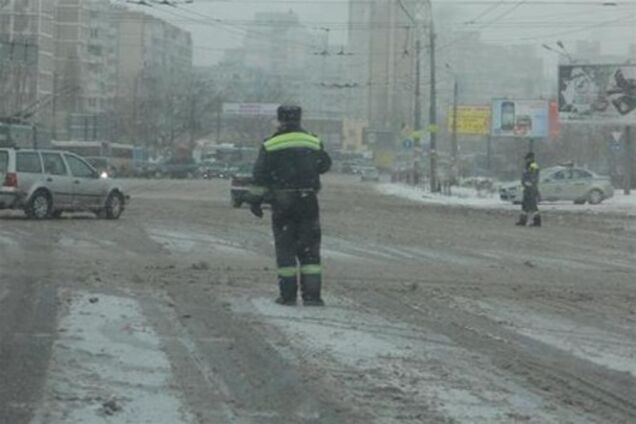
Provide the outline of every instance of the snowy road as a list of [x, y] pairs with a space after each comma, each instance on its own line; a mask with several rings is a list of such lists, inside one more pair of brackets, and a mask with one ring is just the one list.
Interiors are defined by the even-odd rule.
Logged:
[[551, 210], [542, 230], [514, 228], [516, 210], [503, 208], [463, 208], [412, 201], [344, 177], [330, 176], [321, 195], [327, 309], [285, 308], [272, 304], [276, 291], [272, 241], [268, 220], [259, 221], [246, 211], [231, 209], [227, 181], [128, 181], [134, 202], [117, 223], [80, 216], [45, 222], [32, 222], [10, 213], [0, 213], [0, 423], [503, 423], [636, 423], [636, 216], [620, 212], [604, 214]]

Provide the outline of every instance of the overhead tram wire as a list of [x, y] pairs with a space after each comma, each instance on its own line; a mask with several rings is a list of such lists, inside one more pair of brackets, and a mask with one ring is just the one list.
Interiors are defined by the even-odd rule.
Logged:
[[466, 21], [466, 24], [474, 24], [478, 22], [478, 21], [492, 12], [504, 3], [505, 3], [505, 0], [500, 0], [499, 2], [494, 4], [490, 6], [481, 13], [475, 17]]
[[[207, 15], [197, 12], [192, 11], [184, 7], [176, 6], [177, 9], [190, 14], [196, 16], [200, 19], [211, 19], [215, 20], [221, 24], [240, 31], [244, 31], [244, 35], [247, 35], [248, 33], [265, 36], [272, 35], [266, 32], [261, 32], [253, 30], [248, 30], [229, 24], [227, 24], [221, 19]], [[291, 40], [291, 44], [293, 44], [302, 47], [314, 49], [319, 47], [318, 45], [314, 45]]]

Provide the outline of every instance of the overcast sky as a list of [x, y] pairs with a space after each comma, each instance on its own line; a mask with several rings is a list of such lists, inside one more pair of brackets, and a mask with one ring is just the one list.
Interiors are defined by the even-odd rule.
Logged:
[[[433, 2], [439, 22], [437, 30], [452, 29], [477, 29], [482, 31], [482, 39], [501, 44], [532, 44], [540, 47], [543, 43], [554, 45], [559, 39], [574, 50], [574, 41], [581, 39], [595, 39], [603, 41], [603, 50], [608, 53], [626, 54], [629, 43], [636, 43], [636, 0], [617, 1], [615, 6], [602, 5], [601, 1], [585, 0], [439, 0]], [[346, 0], [194, 0], [193, 4], [184, 4], [175, 9], [167, 6], [145, 7], [141, 8], [190, 31], [193, 35], [196, 65], [211, 65], [221, 57], [223, 49], [240, 45], [244, 33], [255, 13], [267, 11], [295, 11], [308, 27], [320, 33], [319, 27], [331, 27], [331, 41], [341, 43], [347, 41], [344, 26], [348, 19], [348, 4]], [[541, 49], [548, 60], [556, 60], [556, 54]], [[460, 43], [453, 48], [462, 48]]]

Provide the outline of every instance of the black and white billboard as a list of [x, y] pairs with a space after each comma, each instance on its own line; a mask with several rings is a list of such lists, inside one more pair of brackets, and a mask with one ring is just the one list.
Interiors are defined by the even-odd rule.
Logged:
[[559, 67], [559, 115], [561, 121], [574, 122], [621, 123], [636, 123], [636, 65], [600, 65], [563, 65]]

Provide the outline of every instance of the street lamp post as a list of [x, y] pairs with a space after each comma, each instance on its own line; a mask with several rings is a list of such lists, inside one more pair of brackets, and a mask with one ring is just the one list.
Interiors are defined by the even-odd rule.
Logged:
[[433, 11], [431, 2], [427, 1], [430, 13], [429, 31], [430, 45], [430, 98], [429, 121], [430, 143], [430, 182], [431, 192], [438, 192], [437, 175], [437, 118], [436, 95], [436, 62], [435, 35], [434, 28]]
[[[428, 131], [430, 135], [430, 146], [429, 150], [430, 162], [430, 179], [431, 191], [436, 192], [438, 187], [437, 180], [437, 118], [436, 95], [436, 59], [434, 21], [432, 4], [430, 0], [421, 0], [428, 8], [429, 24], [428, 33], [430, 45], [429, 51], [430, 55], [430, 97], [429, 120]], [[416, 42], [416, 68], [414, 122], [416, 132], [421, 130], [421, 117], [420, 64], [421, 44], [420, 35], [418, 31]], [[401, 0], [397, 0], [399, 5], [417, 29], [420, 28], [420, 23], [403, 4]], [[417, 157], [415, 163], [418, 164]]]

